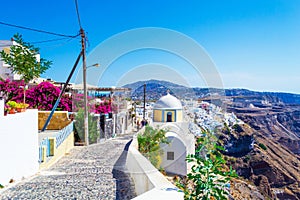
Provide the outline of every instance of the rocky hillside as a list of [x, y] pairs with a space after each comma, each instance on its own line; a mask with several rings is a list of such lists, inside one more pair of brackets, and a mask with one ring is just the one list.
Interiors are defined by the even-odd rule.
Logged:
[[229, 107], [228, 110], [233, 112], [241, 119], [248, 124], [258, 132], [262, 134], [270, 140], [277, 142], [284, 146], [294, 153], [296, 154], [300, 154], [300, 106], [290, 106], [286, 105], [286, 106], [279, 108], [275, 109], [271, 107], [261, 108], [246, 108], [248, 107], [241, 108]]
[[[241, 196], [251, 199], [300, 199], [300, 110], [300, 106], [287, 104], [277, 105], [278, 101], [268, 101], [268, 104], [262, 103], [258, 106], [253, 106], [254, 101], [261, 102], [261, 99], [252, 99], [251, 103], [241, 96], [238, 101], [227, 101], [227, 111], [235, 113], [239, 119], [242, 119], [246, 124], [237, 131], [233, 128], [229, 133], [225, 131], [221, 134], [221, 138], [227, 148], [228, 161], [237, 171], [244, 181], [238, 180], [233, 186], [233, 193], [239, 200]], [[257, 195], [253, 196], [252, 191], [258, 191]], [[259, 194], [263, 195], [262, 198]]]
[[300, 169], [300, 157], [292, 152], [286, 147], [275, 140], [270, 139], [268, 135], [266, 135], [262, 132], [252, 128], [247, 124], [239, 125], [229, 130], [223, 130], [220, 134], [220, 138], [226, 149], [225, 155], [227, 156], [228, 164], [232, 166], [240, 176], [238, 180], [234, 180], [232, 185], [231, 192], [234, 199], [300, 199]]

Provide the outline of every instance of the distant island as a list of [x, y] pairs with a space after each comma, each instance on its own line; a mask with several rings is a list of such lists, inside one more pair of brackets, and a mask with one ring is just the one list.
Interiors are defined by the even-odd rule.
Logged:
[[300, 104], [300, 94], [296, 94], [280, 92], [261, 92], [253, 91], [245, 89], [224, 89], [210, 88], [188, 87], [180, 85], [166, 81], [158, 80], [149, 80], [145, 81], [140, 81], [122, 86], [124, 87], [132, 89], [131, 97], [134, 99], [141, 100], [143, 97], [143, 85], [146, 84], [146, 98], [149, 100], [156, 100], [167, 93], [167, 89], [172, 94], [179, 98], [189, 98], [193, 99], [204, 98], [219, 96], [233, 97], [237, 97], [237, 96], [249, 99], [257, 99], [278, 104]]

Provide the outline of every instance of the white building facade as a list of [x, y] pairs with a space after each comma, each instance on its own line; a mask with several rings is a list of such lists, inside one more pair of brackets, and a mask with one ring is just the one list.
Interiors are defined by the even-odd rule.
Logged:
[[[0, 78], [4, 79], [16, 80], [20, 80], [20, 76], [17, 74], [13, 74], [11, 69], [9, 69], [10, 66], [3, 61], [2, 61], [0, 57]], [[7, 53], [11, 52], [10, 51], [10, 47], [14, 45], [17, 45], [17, 43], [13, 41], [7, 40], [0, 40], [0, 51], [4, 50]]]
[[153, 125], [167, 130], [166, 136], [170, 144], [161, 144], [161, 148], [163, 151], [162, 161], [161, 166], [167, 173], [171, 174], [186, 175], [191, 168], [190, 164], [185, 161], [187, 154], [195, 154], [195, 142], [194, 135], [190, 134], [188, 128], [188, 123], [183, 121], [183, 109], [180, 100], [173, 96], [168, 94], [160, 98], [153, 107], [153, 113], [154, 111], [153, 120]]

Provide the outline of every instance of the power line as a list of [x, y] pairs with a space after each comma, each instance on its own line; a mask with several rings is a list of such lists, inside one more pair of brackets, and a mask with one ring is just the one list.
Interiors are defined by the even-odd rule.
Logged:
[[[54, 48], [59, 47], [65, 45], [71, 41], [72, 40], [78, 37], [81, 34], [78, 34], [77, 37], [71, 38], [60, 38], [48, 40], [43, 41], [29, 42], [31, 44], [42, 44], [52, 42], [59, 41], [63, 40], [63, 42], [56, 44], [51, 45], [43, 46], [43, 48], [45, 47], [50, 48]], [[1, 44], [0, 42], [0, 47], [10, 47], [10, 45], [5, 44]]]
[[78, 1], [77, 0], [73, 0], [75, 1], [76, 10], [78, 21], [80, 28], [81, 29], [82, 29], [80, 17], [78, 7]]
[[0, 24], [12, 27], [23, 29], [33, 31], [47, 34], [54, 35], [58, 36], [63, 37], [73, 38], [78, 36], [79, 35], [74, 35], [74, 36], [62, 34], [51, 32], [38, 29], [31, 28], [17, 25], [7, 23], [3, 22], [0, 21]]
[[[62, 40], [71, 39], [73, 38], [58, 38], [54, 39], [46, 40], [42, 41], [30, 42], [32, 44], [45, 43], [58, 41]], [[74, 38], [79, 36], [81, 34], [77, 34]]]
[[65, 45], [74, 39], [76, 38], [64, 38], [68, 40], [63, 40], [63, 42], [56, 44], [51, 45], [43, 46], [43, 48], [50, 48], [51, 49], [63, 46]]

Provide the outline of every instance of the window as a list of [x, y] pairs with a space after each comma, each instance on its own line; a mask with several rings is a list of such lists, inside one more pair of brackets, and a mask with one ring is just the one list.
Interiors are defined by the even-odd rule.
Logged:
[[174, 160], [174, 152], [167, 152], [167, 160]]

